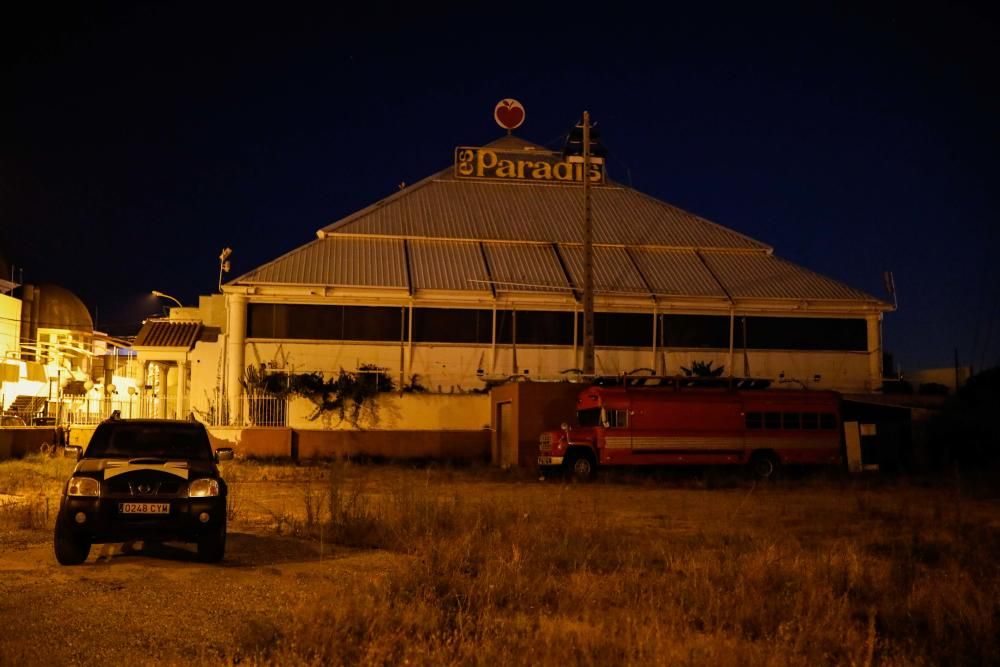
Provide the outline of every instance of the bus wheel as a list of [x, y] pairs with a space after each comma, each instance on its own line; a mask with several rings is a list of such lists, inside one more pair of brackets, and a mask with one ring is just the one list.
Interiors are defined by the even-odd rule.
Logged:
[[569, 456], [567, 460], [567, 469], [572, 479], [582, 482], [590, 480], [593, 476], [595, 468], [595, 463], [590, 455], [586, 453], [577, 453]]
[[776, 456], [770, 452], [757, 452], [751, 457], [749, 465], [751, 472], [755, 478], [763, 480], [770, 479], [774, 479], [777, 475], [780, 463]]

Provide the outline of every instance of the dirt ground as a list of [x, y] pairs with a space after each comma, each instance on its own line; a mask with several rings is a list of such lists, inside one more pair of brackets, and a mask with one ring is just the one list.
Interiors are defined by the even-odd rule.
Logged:
[[404, 560], [401, 556], [378, 551], [358, 552], [325, 546], [321, 559], [319, 544], [291, 538], [237, 531], [229, 533], [226, 559], [222, 565], [207, 565], [195, 562], [193, 550], [182, 545], [164, 545], [150, 549], [95, 546], [85, 565], [69, 568], [56, 564], [49, 535], [40, 531], [23, 532], [0, 553], [0, 663], [7, 665], [143, 664], [143, 655], [156, 664], [199, 663], [239, 663], [242, 651], [267, 643], [281, 624], [291, 618], [297, 608], [314, 604], [319, 598], [334, 599], [340, 590], [373, 581]]
[[[54, 559], [48, 515], [27, 526], [9, 525], [0, 532], [0, 665], [179, 664], [236, 664], [273, 640], [291, 620], [318, 603], [378, 582], [409, 563], [406, 554], [375, 549], [354, 549], [293, 537], [295, 521], [303, 521], [311, 492], [323, 493], [327, 472], [321, 467], [231, 465], [227, 471], [234, 503], [225, 561], [220, 566], [196, 563], [192, 545], [95, 545], [83, 566], [61, 568]], [[350, 491], [377, 497], [405, 484], [428, 489], [442, 498], [523, 507], [527, 521], [551, 505], [642, 531], [653, 531], [663, 539], [695, 533], [724, 534], [745, 523], [774, 526], [773, 530], [794, 535], [801, 547], [830, 536], [864, 536], [869, 528], [846, 515], [869, 516], [877, 507], [914, 520], [957, 511], [994, 529], [1000, 526], [1000, 504], [994, 499], [961, 502], [958, 508], [949, 492], [836, 483], [813, 480], [766, 488], [724, 478], [717, 489], [711, 478], [613, 480], [583, 486], [496, 471], [426, 470], [374, 465], [347, 468]], [[58, 505], [58, 484], [71, 466], [60, 462], [0, 470], [0, 491], [7, 499], [31, 497], [38, 507]], [[844, 519], [816, 521], [818, 516]]]

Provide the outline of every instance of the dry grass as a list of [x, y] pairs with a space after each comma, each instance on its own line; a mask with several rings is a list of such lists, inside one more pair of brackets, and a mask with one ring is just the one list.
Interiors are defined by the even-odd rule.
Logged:
[[297, 535], [360, 548], [382, 548], [409, 554], [413, 566], [378, 586], [360, 586], [351, 596], [298, 612], [298, 620], [255, 658], [264, 664], [803, 664], [996, 664], [1000, 658], [1000, 583], [994, 561], [1000, 553], [997, 504], [965, 499], [953, 489], [811, 480], [761, 489], [745, 483], [723, 491], [669, 487], [660, 483], [579, 485], [478, 482], [476, 471], [410, 471], [336, 465], [303, 473], [300, 511], [286, 515], [283, 527]]
[[[732, 476], [617, 476], [596, 485], [570, 485], [487, 469], [410, 468], [340, 463], [303, 466], [238, 462], [223, 467], [230, 486], [232, 529], [277, 531], [328, 545], [328, 559], [346, 547], [402, 553], [410, 566], [359, 583], [350, 593], [295, 611], [295, 621], [275, 628], [266, 642], [248, 639], [240, 654], [259, 664], [700, 664], [805, 665], [1000, 664], [1000, 573], [1000, 501], [955, 479], [920, 483], [891, 480], [807, 479], [757, 487]], [[40, 500], [56, 498], [72, 462], [38, 458], [0, 464], [0, 494], [32, 499], [30, 507], [0, 506], [0, 526], [21, 530], [44, 528]]]
[[36, 454], [23, 459], [0, 462], [0, 547], [6, 542], [10, 530], [46, 530], [51, 527], [58, 509], [61, 485], [66, 481], [75, 464], [75, 460]]

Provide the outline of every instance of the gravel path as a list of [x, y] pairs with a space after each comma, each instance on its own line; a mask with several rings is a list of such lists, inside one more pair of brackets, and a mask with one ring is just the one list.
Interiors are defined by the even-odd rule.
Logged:
[[49, 534], [39, 531], [20, 531], [0, 541], [0, 665], [234, 664], [254, 649], [268, 644], [296, 609], [378, 579], [403, 562], [403, 558], [391, 553], [327, 548], [320, 561], [319, 545], [290, 538], [243, 532], [229, 532], [226, 560], [219, 566], [196, 563], [192, 547], [165, 545], [132, 550], [117, 545], [109, 550], [95, 544], [86, 563], [76, 567], [61, 567], [55, 561]]

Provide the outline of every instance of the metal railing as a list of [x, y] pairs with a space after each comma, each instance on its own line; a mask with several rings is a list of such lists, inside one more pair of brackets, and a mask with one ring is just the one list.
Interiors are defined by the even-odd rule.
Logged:
[[64, 396], [61, 405], [49, 405], [50, 414], [57, 414], [61, 424], [72, 425], [72, 424], [87, 425], [96, 424], [110, 417], [113, 412], [117, 410], [122, 418], [131, 419], [141, 418], [150, 419], [178, 419], [176, 399], [156, 397], [134, 397], [120, 400], [82, 397]]
[[244, 424], [252, 426], [287, 426], [289, 402], [288, 398], [268, 395], [243, 395], [242, 400], [242, 413]]

